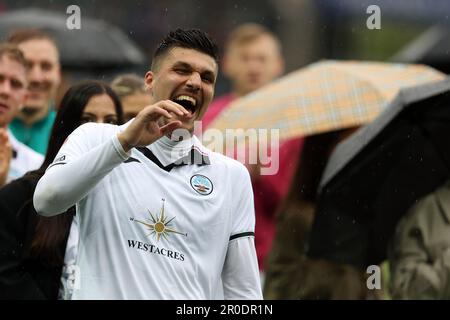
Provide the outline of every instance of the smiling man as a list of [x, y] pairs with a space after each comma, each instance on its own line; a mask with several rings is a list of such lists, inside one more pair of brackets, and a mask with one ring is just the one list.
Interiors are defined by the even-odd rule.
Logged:
[[8, 130], [7, 127], [22, 106], [26, 97], [27, 73], [26, 63], [23, 54], [17, 47], [7, 44], [0, 44], [0, 187], [11, 180], [21, 176], [28, 171], [38, 168], [43, 161], [43, 157], [18, 141], [15, 138]]
[[47, 34], [42, 31], [34, 29], [18, 30], [9, 36], [8, 42], [17, 45], [23, 52], [29, 68], [28, 79], [28, 94], [24, 106], [10, 125], [10, 129], [17, 138], [20, 141], [41, 154], [45, 154], [47, 147], [51, 129], [56, 115], [53, 106], [56, 93], [61, 81], [61, 74], [58, 48], [52, 38]]
[[244, 166], [236, 161], [206, 149], [192, 133], [195, 120], [200, 120], [212, 99], [218, 70], [216, 45], [206, 34], [198, 30], [177, 30], [169, 33], [156, 50], [150, 70], [144, 78], [153, 96], [154, 104], [145, 107], [133, 120], [122, 126], [87, 124], [80, 127], [71, 135], [37, 186], [34, 197], [35, 209], [43, 216], [53, 216], [76, 204], [80, 220], [80, 241], [77, 265], [79, 275], [72, 299], [214, 299], [222, 279], [225, 299], [262, 299], [254, 241], [255, 220], [250, 176]]

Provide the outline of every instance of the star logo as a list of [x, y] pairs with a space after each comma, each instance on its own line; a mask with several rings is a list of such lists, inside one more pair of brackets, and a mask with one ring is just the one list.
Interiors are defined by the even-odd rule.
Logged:
[[161, 237], [167, 238], [169, 234], [173, 233], [182, 235], [187, 236], [187, 233], [183, 233], [174, 229], [171, 225], [171, 223], [176, 217], [170, 218], [172, 219], [167, 220], [168, 218], [165, 213], [164, 202], [165, 204], [165, 199], [162, 199], [163, 203], [159, 214], [155, 217], [149, 209], [148, 211], [151, 219], [146, 219], [147, 222], [141, 221], [133, 218], [134, 221], [144, 225], [152, 232], [146, 235], [147, 237], [153, 235], [156, 239], [156, 241], [159, 241]]

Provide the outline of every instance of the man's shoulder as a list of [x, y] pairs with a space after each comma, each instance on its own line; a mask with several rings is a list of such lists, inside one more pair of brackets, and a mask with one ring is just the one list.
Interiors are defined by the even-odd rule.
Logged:
[[43, 156], [19, 141], [17, 140], [11, 132], [9, 132], [9, 138], [13, 151], [13, 156], [11, 160], [8, 175], [8, 181], [16, 179], [20, 177], [29, 171], [38, 169], [44, 161], [44, 157]]
[[232, 158], [211, 150], [205, 147], [203, 148], [207, 151], [211, 161], [212, 166], [215, 170], [218, 166], [219, 167], [223, 168], [228, 174], [240, 176], [245, 176], [249, 175], [248, 171], [244, 165], [238, 161]]
[[9, 137], [11, 145], [14, 151], [17, 153], [16, 157], [26, 158], [32, 166], [36, 164], [38, 168], [43, 161], [44, 157], [44, 156], [37, 152], [32, 149], [15, 138], [15, 136], [11, 133], [13, 132], [9, 132]]
[[82, 136], [82, 139], [88, 139], [89, 141], [93, 141], [100, 142], [110, 138], [115, 134], [119, 132], [124, 130], [124, 126], [128, 124], [122, 125], [116, 125], [100, 123], [85, 123], [74, 130], [70, 137], [78, 136]]

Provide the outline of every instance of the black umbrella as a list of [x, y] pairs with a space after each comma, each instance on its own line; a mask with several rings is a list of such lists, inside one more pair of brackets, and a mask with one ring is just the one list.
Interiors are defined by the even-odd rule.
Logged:
[[21, 28], [38, 28], [47, 32], [53, 36], [59, 48], [61, 55], [61, 60], [63, 67], [70, 68], [107, 68], [140, 66], [147, 62], [141, 50], [118, 28], [100, 20], [89, 19], [84, 16], [81, 17], [81, 29], [75, 29], [71, 30], [67, 28], [66, 23], [68, 16], [63, 12], [57, 12], [31, 8], [27, 9], [6, 12], [0, 16], [0, 37], [4, 40], [11, 31]]
[[429, 28], [418, 37], [409, 43], [399, 52], [390, 60], [397, 62], [410, 63], [417, 63], [429, 65], [445, 73], [450, 74], [450, 25], [437, 25]]
[[386, 257], [386, 248], [399, 219], [418, 199], [431, 192], [444, 183], [450, 176], [450, 78], [440, 82], [419, 86], [401, 91], [397, 97], [376, 120], [362, 128], [350, 138], [337, 146], [330, 159], [323, 175], [315, 219], [312, 230], [308, 255], [314, 258], [323, 258], [343, 263], [349, 263], [361, 267], [382, 262]]

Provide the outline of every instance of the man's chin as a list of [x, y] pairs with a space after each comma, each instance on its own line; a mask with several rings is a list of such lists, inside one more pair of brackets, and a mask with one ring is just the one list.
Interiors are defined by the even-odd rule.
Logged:
[[37, 109], [39, 110], [43, 108], [43, 107], [47, 107], [50, 103], [50, 100], [46, 99], [43, 97], [41, 98], [27, 98], [25, 102], [25, 106], [26, 106], [29, 108]]
[[42, 106], [36, 107], [38, 106], [25, 106], [20, 110], [20, 114], [21, 113], [26, 116], [32, 116], [37, 113], [41, 111], [43, 107]]

